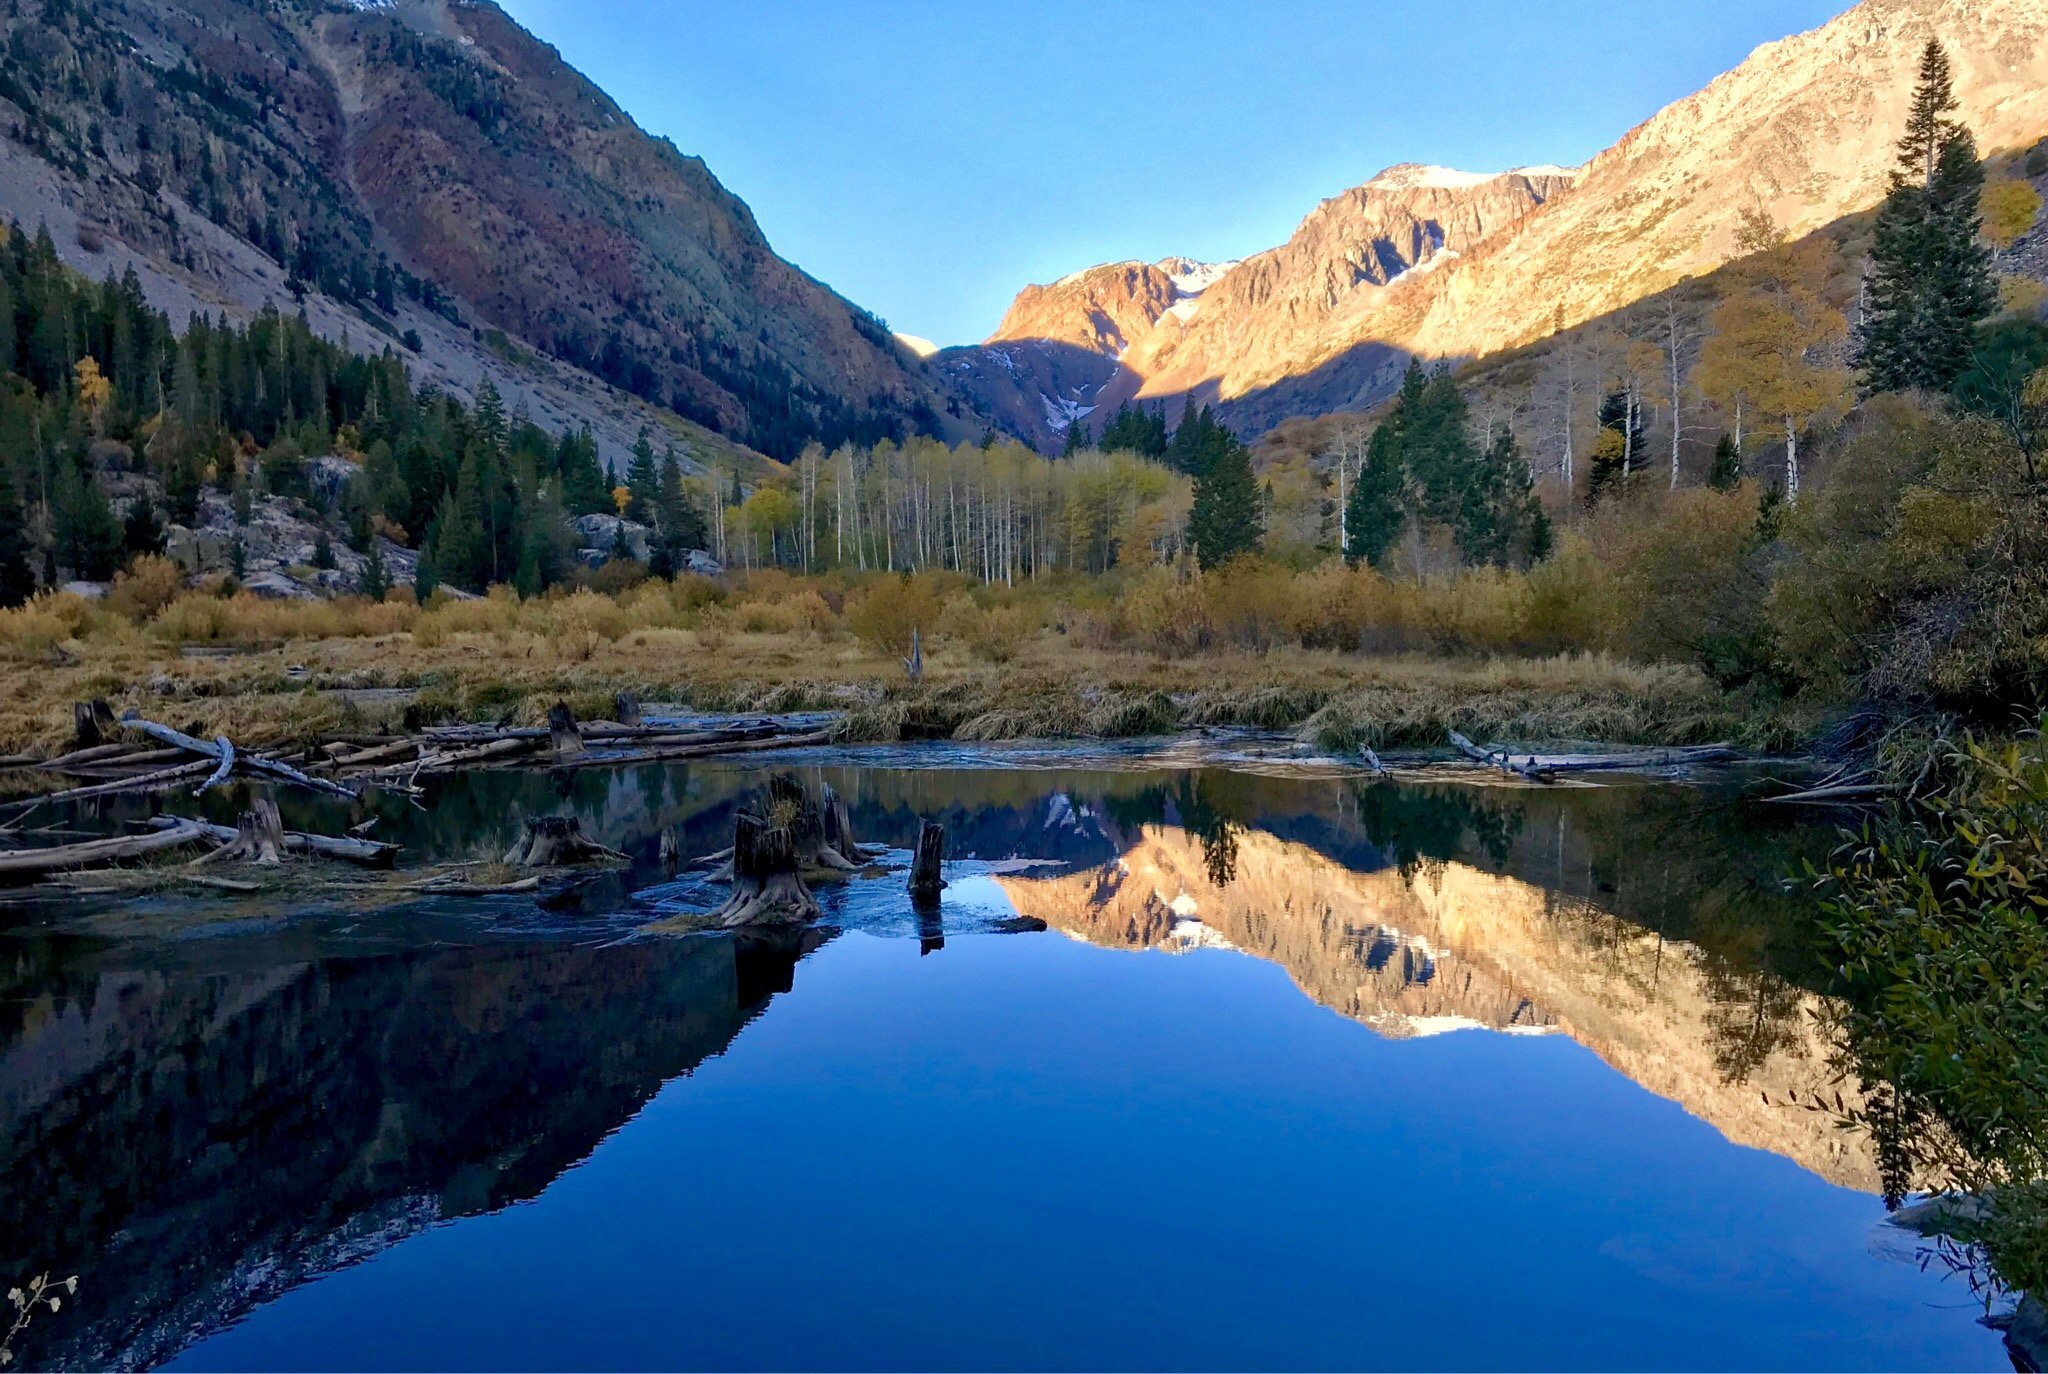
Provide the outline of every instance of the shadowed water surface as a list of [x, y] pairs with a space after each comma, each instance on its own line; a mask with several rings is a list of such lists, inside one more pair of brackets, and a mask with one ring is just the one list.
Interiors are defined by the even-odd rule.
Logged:
[[[761, 769], [714, 764], [581, 774], [488, 773], [449, 781], [420, 808], [374, 803], [412, 864], [500, 854], [530, 814], [569, 813], [636, 863], [558, 911], [513, 898], [458, 905], [227, 898], [0, 906], [0, 1277], [78, 1272], [77, 1300], [28, 1331], [27, 1363], [232, 1368], [773, 1367], [2002, 1368], [1964, 1286], [1920, 1269], [1884, 1216], [1863, 1142], [1790, 1102], [1831, 1080], [1800, 912], [1775, 879], [1828, 840], [1737, 801], [1727, 781], [1533, 790], [1370, 783], [1344, 768], [1227, 742], [1111, 750], [890, 749], [802, 772], [845, 793], [864, 839], [902, 848], [925, 816], [948, 824], [954, 881], [937, 916], [911, 911], [897, 871], [825, 889], [826, 926], [782, 945], [641, 935], [648, 921], [717, 904], [717, 888], [653, 863], [664, 828], [691, 854], [718, 848]], [[314, 803], [300, 820], [329, 827], [348, 817]]]

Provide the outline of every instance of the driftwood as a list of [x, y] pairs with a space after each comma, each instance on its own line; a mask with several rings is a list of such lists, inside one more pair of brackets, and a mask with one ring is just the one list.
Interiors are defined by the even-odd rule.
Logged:
[[1383, 777], [1389, 776], [1389, 771], [1376, 752], [1368, 746], [1361, 744], [1358, 748], [1359, 753], [1366, 764], [1374, 774]]
[[1515, 763], [1504, 748], [1491, 750], [1482, 749], [1461, 733], [1451, 729], [1448, 733], [1451, 744], [1465, 756], [1490, 767], [1494, 767], [1505, 773], [1517, 774], [1538, 781], [1550, 781], [1547, 771], [1537, 767], [1533, 756], [1524, 764]]
[[631, 692], [621, 691], [615, 695], [614, 710], [614, 718], [620, 726], [629, 729], [637, 729], [642, 727], [643, 721], [641, 705], [637, 696]]
[[914, 902], [929, 905], [937, 902], [942, 891], [947, 885], [941, 874], [945, 842], [945, 828], [941, 825], [926, 819], [921, 824], [910, 872], [908, 888]]
[[141, 857], [203, 841], [209, 837], [206, 828], [194, 822], [181, 822], [149, 834], [113, 837], [76, 844], [15, 851], [0, 851], [0, 877], [24, 877], [96, 867], [113, 861]]
[[20, 799], [6, 805], [32, 808], [46, 804], [76, 801], [115, 795], [128, 795], [165, 790], [208, 771], [209, 765], [203, 760], [167, 769]]
[[[354, 800], [359, 796], [355, 790], [338, 783], [313, 777], [289, 765], [268, 757], [244, 752], [238, 761], [245, 770], [263, 774], [317, 791]], [[143, 719], [131, 711], [121, 719], [125, 726], [190, 753], [218, 761], [223, 751], [220, 745], [201, 740], [160, 724]]]
[[506, 864], [523, 867], [560, 867], [607, 860], [626, 861], [627, 856], [587, 838], [583, 833], [580, 821], [573, 817], [545, 816], [528, 819], [525, 834], [505, 856]]
[[458, 877], [448, 876], [408, 885], [405, 890], [431, 895], [476, 897], [525, 894], [540, 891], [543, 882], [537, 875], [500, 884], [482, 884], [465, 881]]
[[[284, 831], [283, 846], [287, 852], [300, 851], [320, 857], [341, 860], [372, 868], [388, 868], [395, 862], [400, 846], [355, 838], [341, 838]], [[161, 818], [150, 823], [158, 829], [186, 825], [197, 826], [203, 837], [222, 844], [234, 844], [240, 833], [237, 828], [171, 818]]]
[[1562, 773], [1646, 771], [1728, 761], [1739, 757], [1737, 751], [1724, 744], [1600, 754], [1524, 755], [1519, 761], [1505, 747], [1482, 748], [1455, 730], [1448, 732], [1451, 744], [1465, 757], [1505, 772], [1548, 783]]
[[1903, 790], [1899, 785], [1886, 783], [1859, 784], [1824, 786], [1788, 794], [1764, 798], [1765, 802], [1775, 804], [1845, 804], [1870, 802]]
[[350, 769], [412, 756], [420, 752], [417, 741], [408, 738], [360, 749], [347, 749], [332, 756], [329, 762], [338, 769]]
[[789, 826], [773, 824], [748, 812], [740, 812], [735, 819], [732, 892], [728, 902], [711, 916], [714, 922], [727, 928], [799, 924], [811, 921], [821, 914], [817, 902], [799, 876], [797, 854]]
[[231, 740], [224, 736], [218, 736], [215, 741], [220, 750], [218, 765], [214, 771], [200, 787], [195, 790], [195, 795], [201, 795], [225, 783], [233, 769], [237, 758], [237, 751]]
[[909, 680], [913, 685], [921, 681], [924, 669], [924, 662], [921, 647], [921, 631], [914, 627], [911, 651], [910, 655], [903, 660]]

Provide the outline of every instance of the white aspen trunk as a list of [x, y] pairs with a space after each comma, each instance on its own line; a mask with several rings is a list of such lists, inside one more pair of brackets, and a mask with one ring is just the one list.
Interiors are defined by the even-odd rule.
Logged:
[[1799, 467], [1797, 429], [1794, 418], [1788, 415], [1785, 419], [1786, 439], [1786, 502], [1788, 506], [1796, 505], [1799, 492]]

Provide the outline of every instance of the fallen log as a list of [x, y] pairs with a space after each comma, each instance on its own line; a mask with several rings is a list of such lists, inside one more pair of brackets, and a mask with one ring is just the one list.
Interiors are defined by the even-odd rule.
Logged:
[[592, 751], [565, 766], [574, 768], [652, 762], [667, 762], [693, 758], [757, 752], [776, 749], [804, 747], [831, 741], [832, 732], [828, 730], [796, 735], [784, 735], [738, 742], [697, 744], [673, 748], [653, 748], [619, 751]]
[[1841, 801], [1872, 800], [1904, 790], [1900, 785], [1888, 783], [1860, 784], [1829, 786], [1760, 799], [1769, 804], [1826, 804]]
[[420, 752], [421, 745], [413, 739], [404, 739], [371, 747], [344, 752], [333, 756], [330, 761], [336, 769], [350, 769], [412, 756]]
[[195, 795], [201, 795], [225, 783], [233, 769], [237, 758], [236, 750], [231, 740], [224, 736], [218, 736], [215, 742], [220, 749], [219, 762], [213, 773], [195, 791]]
[[[243, 753], [239, 762], [247, 770], [264, 774], [320, 792], [353, 800], [359, 799], [356, 791], [339, 783], [313, 777], [291, 766], [261, 755]], [[220, 746], [182, 733], [170, 727], [146, 720], [131, 711], [121, 718], [125, 726], [180, 749], [217, 761], [221, 752]]]
[[1515, 764], [1505, 749], [1487, 750], [1481, 748], [1459, 732], [1452, 730], [1448, 732], [1451, 744], [1463, 755], [1487, 766], [1496, 768], [1505, 773], [1516, 774], [1538, 781], [1549, 781], [1543, 770], [1536, 767], [1533, 755], [1528, 764]]
[[[286, 831], [282, 834], [286, 851], [301, 851], [321, 857], [346, 861], [369, 867], [384, 868], [393, 865], [401, 847], [396, 845], [354, 838], [341, 838]], [[160, 829], [178, 825], [196, 825], [204, 837], [223, 844], [233, 843], [239, 834], [238, 828], [172, 818], [158, 818], [149, 824]]]
[[75, 749], [56, 757], [42, 762], [39, 766], [45, 771], [59, 771], [86, 764], [117, 759], [122, 756], [146, 753], [132, 743], [119, 743], [103, 744], [81, 749]]
[[158, 771], [6, 802], [7, 807], [35, 808], [43, 805], [83, 800], [114, 795], [145, 794], [174, 787], [187, 779], [208, 771], [209, 765], [204, 760]]
[[98, 866], [111, 861], [140, 857], [205, 841], [209, 838], [206, 828], [195, 823], [187, 822], [149, 834], [111, 837], [77, 844], [16, 851], [0, 851], [0, 877], [32, 876]]
[[421, 883], [408, 885], [405, 890], [426, 895], [475, 897], [524, 894], [540, 891], [543, 882], [537, 875], [501, 884], [480, 884], [461, 881], [431, 880]]

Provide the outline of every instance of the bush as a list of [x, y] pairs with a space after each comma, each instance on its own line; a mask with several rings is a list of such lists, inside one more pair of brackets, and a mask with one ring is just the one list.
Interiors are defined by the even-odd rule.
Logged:
[[108, 609], [137, 622], [150, 619], [178, 598], [184, 590], [184, 576], [177, 564], [160, 555], [144, 554], [133, 559], [127, 568], [116, 575], [107, 600]]
[[900, 578], [872, 583], [848, 599], [846, 626], [865, 647], [888, 655], [907, 656], [910, 651], [914, 630], [929, 635], [935, 631], [943, 608], [932, 578], [925, 576], [906, 575]]

